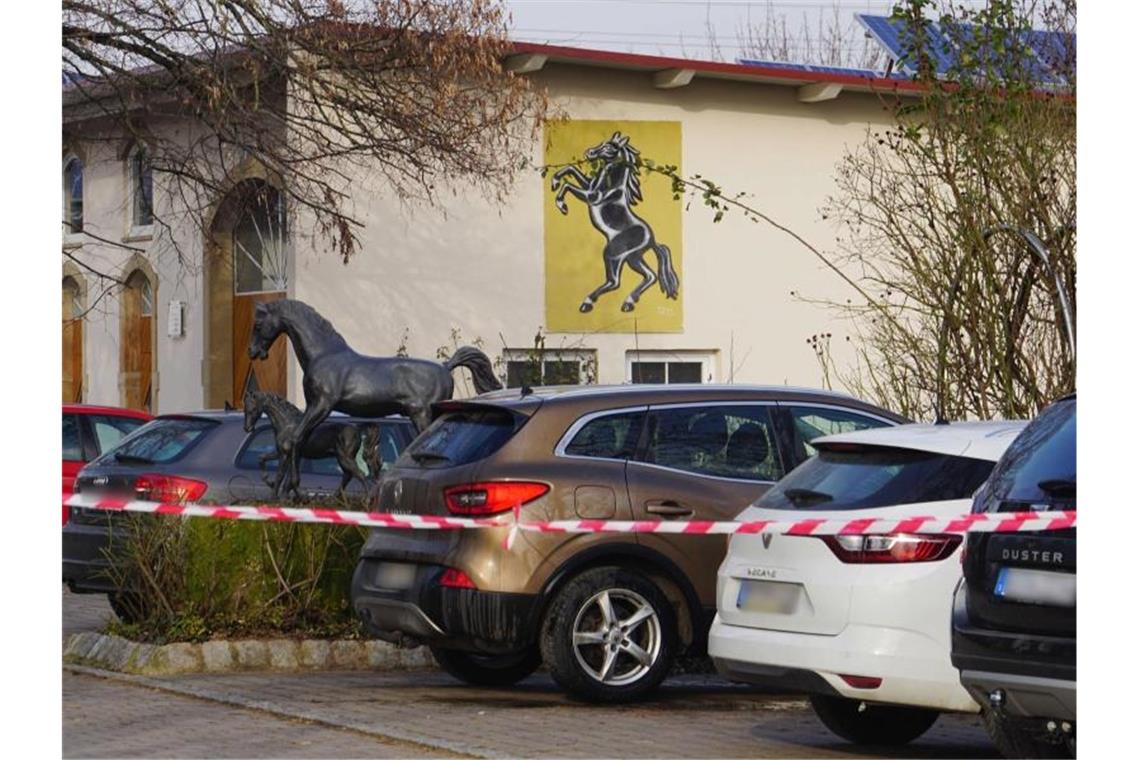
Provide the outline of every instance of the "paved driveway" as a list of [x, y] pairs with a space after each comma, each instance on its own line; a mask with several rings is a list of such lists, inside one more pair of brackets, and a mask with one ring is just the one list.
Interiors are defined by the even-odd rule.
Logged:
[[[244, 674], [141, 678], [69, 669], [64, 678], [64, 756], [379, 757], [442, 755], [544, 757], [996, 757], [996, 752], [974, 716], [944, 716], [926, 736], [901, 750], [857, 748], [834, 738], [817, 720], [801, 697], [766, 693], [703, 676], [682, 676], [668, 680], [655, 700], [638, 706], [598, 707], [572, 702], [541, 673], [510, 689], [478, 689], [460, 685], [442, 673], [430, 671], [408, 673], [326, 672], [295, 674]], [[98, 624], [104, 614], [92, 600], [64, 594], [64, 629]]]

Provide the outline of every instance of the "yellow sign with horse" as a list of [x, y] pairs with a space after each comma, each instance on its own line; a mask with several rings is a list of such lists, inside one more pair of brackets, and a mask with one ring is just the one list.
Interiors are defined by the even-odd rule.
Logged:
[[610, 121], [570, 120], [549, 123], [546, 127], [544, 209], [546, 330], [550, 332], [681, 332], [683, 328], [682, 297], [682, 201], [673, 199], [671, 179], [643, 167], [642, 162], [681, 167], [681, 124], [675, 121]]

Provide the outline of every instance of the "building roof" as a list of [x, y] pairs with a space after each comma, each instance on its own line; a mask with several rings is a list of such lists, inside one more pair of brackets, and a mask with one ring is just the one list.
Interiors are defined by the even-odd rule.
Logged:
[[972, 458], [996, 462], [1028, 422], [1024, 420], [1009, 421], [975, 421], [944, 424], [913, 424], [870, 429], [821, 437], [811, 441], [813, 446], [825, 450], [831, 448], [839, 449], [847, 445], [853, 445], [899, 448]]
[[515, 54], [508, 59], [508, 68], [524, 72], [536, 71], [548, 62], [652, 73], [656, 87], [667, 89], [683, 86], [695, 78], [726, 80], [749, 83], [800, 87], [817, 84], [833, 85], [840, 89], [864, 92], [883, 91], [915, 93], [924, 90], [924, 85], [911, 80], [863, 69], [847, 69], [755, 61], [731, 63], [562, 46], [517, 41], [513, 43]]

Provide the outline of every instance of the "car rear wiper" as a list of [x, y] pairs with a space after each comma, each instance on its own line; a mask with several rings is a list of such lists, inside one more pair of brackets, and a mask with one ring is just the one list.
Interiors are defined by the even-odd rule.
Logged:
[[1075, 479], [1058, 478], [1042, 480], [1036, 484], [1038, 488], [1048, 494], [1054, 496], [1066, 496], [1075, 495], [1077, 486]]
[[830, 494], [805, 488], [790, 488], [784, 490], [781, 494], [798, 506], [800, 502], [810, 502], [814, 501], [823, 502], [832, 501], [834, 497]]
[[450, 457], [438, 453], [425, 451], [423, 452], [415, 452], [408, 454], [412, 459], [418, 463], [422, 463], [426, 461], [436, 461], [447, 462], [451, 461]]
[[115, 452], [113, 455], [117, 462], [147, 464], [154, 464], [153, 460], [147, 457], [121, 452]]

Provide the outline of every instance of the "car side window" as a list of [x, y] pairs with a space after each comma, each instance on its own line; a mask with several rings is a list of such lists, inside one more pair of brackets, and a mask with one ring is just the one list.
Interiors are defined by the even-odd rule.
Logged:
[[774, 481], [780, 479], [784, 471], [781, 463], [769, 407], [762, 405], [731, 405], [652, 409], [649, 418], [649, 441], [644, 457], [645, 462], [664, 467], [711, 476], [760, 481]]
[[845, 433], [886, 426], [891, 424], [885, 421], [847, 410], [825, 407], [790, 406], [786, 407], [791, 417], [794, 443], [793, 448], [798, 461], [803, 461], [815, 455], [818, 450], [809, 442], [816, 438], [832, 434]]
[[[276, 447], [274, 433], [271, 427], [264, 427], [256, 430], [247, 440], [237, 459], [236, 466], [242, 469], [261, 469], [260, 459], [263, 455], [276, 454]], [[275, 472], [277, 465], [277, 460], [273, 459], [266, 463], [265, 469]]]
[[80, 433], [79, 422], [77, 416], [72, 414], [62, 414], [62, 459], [73, 461], [83, 461], [83, 454]]
[[588, 421], [574, 436], [564, 449], [564, 453], [568, 455], [612, 459], [629, 459], [635, 451], [645, 415], [643, 411], [633, 411], [600, 416]]
[[[260, 459], [263, 455], [276, 453], [276, 445], [274, 432], [271, 427], [264, 427], [257, 430], [249, 437], [236, 462], [236, 466], [243, 469], [261, 469]], [[379, 425], [381, 433], [379, 447], [382, 466], [385, 470], [400, 454], [400, 442], [392, 426]], [[302, 457], [300, 471], [304, 473], [339, 477], [343, 473], [334, 455], [317, 459]], [[356, 460], [358, 467], [365, 473], [370, 472], [364, 460], [364, 445], [357, 452]], [[276, 471], [279, 461], [271, 457], [266, 463], [265, 469], [270, 472]]]
[[[398, 458], [406, 444], [406, 440], [402, 435], [403, 424], [379, 423], [375, 425], [379, 433], [377, 447], [380, 473], [390, 468]], [[373, 473], [366, 459], [366, 446], [362, 445], [357, 454], [356, 461], [359, 469], [370, 477], [378, 477], [379, 473]], [[362, 435], [367, 435], [367, 425], [361, 427]]]
[[104, 453], [115, 447], [121, 439], [145, 423], [145, 420], [132, 418], [102, 415], [90, 415], [88, 418], [94, 430], [100, 453]]

